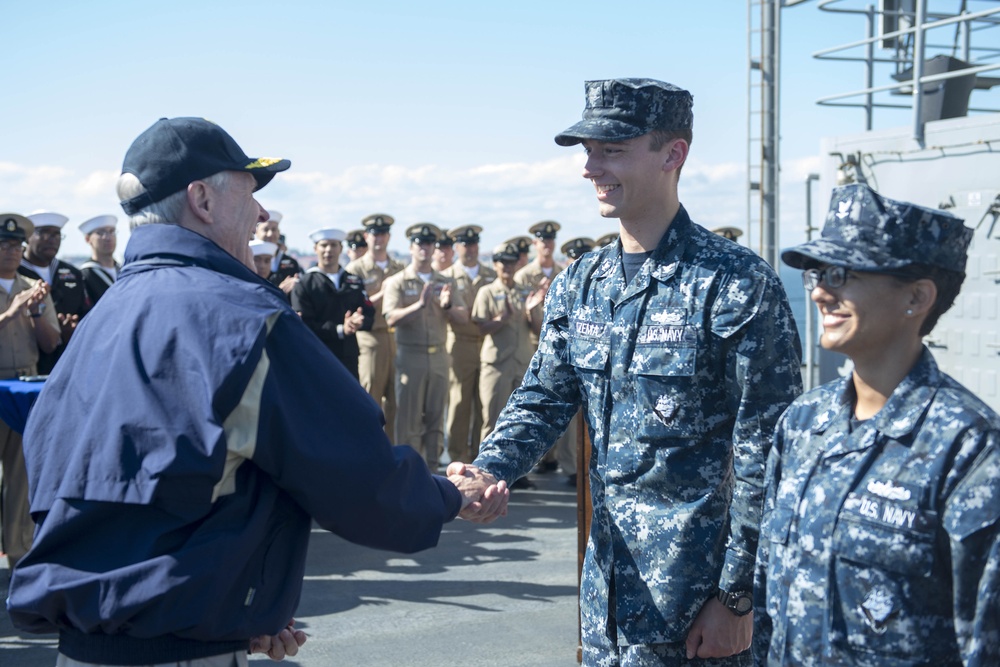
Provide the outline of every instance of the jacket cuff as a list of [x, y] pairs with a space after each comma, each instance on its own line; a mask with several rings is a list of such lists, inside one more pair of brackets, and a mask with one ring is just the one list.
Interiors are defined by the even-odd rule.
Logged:
[[748, 592], [753, 590], [754, 570], [755, 559], [746, 557], [729, 548], [726, 552], [724, 565], [720, 574], [719, 588], [728, 592], [739, 592], [744, 591]]
[[463, 498], [457, 487], [444, 476], [436, 475], [432, 475], [433, 479], [438, 485], [445, 508], [446, 522], [454, 520], [457, 516], [462, 507]]

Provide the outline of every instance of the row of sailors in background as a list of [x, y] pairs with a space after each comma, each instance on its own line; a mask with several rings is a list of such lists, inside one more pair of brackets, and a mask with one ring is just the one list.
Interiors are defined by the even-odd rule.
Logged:
[[[58, 213], [39, 211], [25, 217], [30, 230], [22, 230], [16, 241], [21, 248], [21, 260], [16, 272], [33, 281], [43, 281], [47, 285], [60, 330], [60, 343], [53, 352], [40, 351], [36, 372], [44, 375], [50, 372], [72, 335], [81, 318], [86, 314], [116, 280], [120, 266], [113, 258], [117, 243], [116, 230], [117, 217], [110, 215], [101, 215], [88, 219], [78, 226], [91, 250], [91, 258], [78, 267], [56, 258], [65, 237], [64, 228], [70, 218]], [[4, 286], [8, 303], [13, 298], [9, 288]]]
[[[555, 262], [556, 237], [561, 225], [552, 221], [539, 222], [529, 229], [530, 236], [515, 237], [494, 248], [489, 263], [479, 260], [481, 226], [467, 225], [445, 231], [428, 222], [407, 227], [410, 261], [404, 264], [388, 255], [388, 246], [394, 219], [388, 214], [373, 214], [362, 220], [363, 228], [348, 232], [326, 227], [311, 233], [318, 264], [305, 271], [279, 248], [281, 214], [271, 211], [269, 221], [259, 224], [255, 240], [250, 243], [257, 272], [287, 293], [293, 308], [378, 403], [386, 416], [386, 431], [392, 441], [417, 447], [433, 470], [438, 464], [446, 441], [450, 460], [473, 460], [481, 440], [492, 430], [499, 412], [523, 376], [538, 343], [544, 297], [551, 280], [564, 268]], [[571, 428], [539, 469], [547, 473], [561, 467], [572, 485], [576, 482], [575, 429]], [[615, 242], [617, 233], [597, 239], [575, 238], [561, 245], [562, 253], [573, 260], [594, 248]], [[351, 258], [346, 268], [339, 266], [342, 250]], [[529, 263], [530, 249], [536, 254]]]
[[[388, 256], [388, 244], [394, 219], [386, 214], [371, 214], [362, 220], [363, 228], [348, 232], [327, 228], [311, 233], [318, 263], [306, 271], [285, 251], [278, 212], [270, 211], [268, 220], [259, 224], [250, 247], [256, 272], [281, 289], [305, 322], [383, 408], [389, 439], [417, 447], [432, 467], [437, 465], [446, 436], [450, 460], [473, 460], [513, 389], [518, 385], [538, 344], [544, 296], [552, 279], [563, 269], [554, 258], [559, 223], [543, 220], [528, 229], [530, 236], [516, 236], [494, 248], [489, 265], [479, 259], [480, 226], [468, 225], [445, 231], [427, 222], [408, 227], [411, 260], [407, 265]], [[79, 322], [117, 278], [120, 266], [113, 258], [117, 243], [115, 215], [99, 215], [78, 225], [91, 249], [91, 258], [78, 268], [57, 258], [68, 217], [54, 212], [37, 212], [27, 217], [35, 227], [26, 237], [18, 273], [47, 283], [61, 331], [61, 343], [52, 353], [40, 352], [38, 374], [49, 374]], [[537, 469], [547, 473], [560, 467], [575, 485], [575, 429], [573, 425]], [[616, 241], [616, 232], [595, 240], [581, 236], [563, 243], [560, 251], [572, 261], [591, 250]], [[740, 230], [721, 227], [717, 232], [735, 240]], [[351, 262], [344, 268], [339, 265], [344, 247]]]
[[[433, 470], [438, 465], [445, 443], [449, 460], [473, 461], [481, 441], [490, 433], [507, 399], [520, 382], [537, 347], [545, 294], [553, 278], [563, 269], [554, 257], [559, 223], [545, 220], [530, 227], [529, 235], [511, 238], [493, 249], [490, 264], [479, 260], [481, 227], [469, 224], [445, 231], [430, 223], [414, 224], [404, 231], [409, 242], [410, 263], [391, 258], [387, 248], [395, 218], [386, 214], [371, 214], [362, 220], [363, 228], [346, 232], [328, 227], [310, 233], [318, 263], [304, 272], [296, 260], [282, 252], [281, 213], [271, 210], [267, 221], [258, 225], [256, 237], [250, 244], [256, 272], [283, 290], [305, 322], [384, 410], [389, 440], [417, 447]], [[569, 485], [576, 485], [576, 419], [535, 471], [544, 473], [562, 469]], [[561, 252], [572, 261], [589, 251], [616, 242], [617, 232], [595, 240], [581, 236], [562, 243]], [[729, 226], [714, 231], [734, 241], [742, 232]], [[345, 269], [339, 262], [344, 249], [350, 260]], [[514, 485], [527, 488], [533, 484], [525, 477]]]

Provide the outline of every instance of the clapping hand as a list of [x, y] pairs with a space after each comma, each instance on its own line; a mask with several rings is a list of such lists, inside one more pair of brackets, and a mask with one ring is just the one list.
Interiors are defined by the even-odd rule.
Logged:
[[451, 285], [446, 283], [441, 288], [439, 295], [439, 303], [442, 309], [448, 310], [451, 306]]
[[21, 291], [15, 294], [12, 300], [12, 308], [14, 312], [23, 308], [30, 311], [43, 301], [45, 297], [49, 292], [49, 285], [43, 281], [38, 280], [31, 289]]
[[354, 312], [350, 311], [346, 311], [344, 316], [343, 329], [345, 335], [354, 335], [359, 331], [364, 322], [364, 316], [361, 308], [359, 307]]

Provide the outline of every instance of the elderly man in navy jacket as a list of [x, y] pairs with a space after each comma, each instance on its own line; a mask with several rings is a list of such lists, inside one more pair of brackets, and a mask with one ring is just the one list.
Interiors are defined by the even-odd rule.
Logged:
[[300, 595], [311, 520], [350, 541], [409, 553], [436, 545], [443, 524], [458, 515], [475, 520], [492, 515], [507, 502], [506, 486], [477, 471], [446, 477], [433, 476], [413, 449], [391, 446], [383, 433], [380, 409], [287, 304], [280, 290], [254, 274], [247, 240], [266, 215], [253, 194], [291, 163], [275, 158], [250, 158], [223, 129], [201, 118], [161, 119], [136, 139], [126, 156], [117, 191], [133, 228], [119, 281], [75, 332], [75, 339], [38, 399], [24, 436], [32, 515], [38, 525], [35, 543], [13, 574], [8, 609], [17, 627], [32, 632], [59, 632], [60, 665], [245, 664], [248, 647], [278, 658], [294, 654], [306, 637], [290, 625]]

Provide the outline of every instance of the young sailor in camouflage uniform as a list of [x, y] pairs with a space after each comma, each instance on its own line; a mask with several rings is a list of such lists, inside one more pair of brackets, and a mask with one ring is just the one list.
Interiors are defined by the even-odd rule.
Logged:
[[594, 509], [580, 592], [585, 665], [748, 665], [751, 630], [750, 597], [763, 491], [763, 471], [775, 422], [800, 389], [800, 346], [787, 299], [775, 273], [761, 258], [694, 223], [678, 200], [677, 181], [691, 141], [692, 97], [686, 90], [646, 78], [587, 82], [583, 120], [555, 138], [559, 145], [583, 144], [588, 155], [583, 176], [594, 183], [601, 216], [620, 219], [620, 241], [584, 255], [555, 278], [548, 292], [539, 347], [520, 387], [515, 391], [474, 463], [501, 480], [516, 480], [542, 457], [580, 407], [584, 410], [593, 446], [588, 473]]
[[822, 347], [850, 356], [855, 366], [849, 376], [822, 386], [796, 400], [781, 419], [768, 464], [766, 505], [759, 552], [754, 646], [760, 665], [946, 666], [1000, 665], [1000, 418], [968, 390], [940, 371], [922, 339], [952, 304], [963, 280], [972, 231], [948, 213], [887, 199], [857, 183], [835, 189], [821, 239], [784, 251], [785, 263], [805, 270], [803, 281], [823, 319]]

